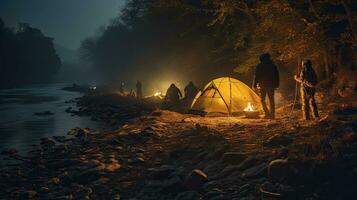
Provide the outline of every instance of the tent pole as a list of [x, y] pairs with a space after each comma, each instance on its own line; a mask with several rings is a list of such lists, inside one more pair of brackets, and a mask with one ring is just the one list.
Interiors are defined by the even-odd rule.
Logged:
[[230, 91], [230, 98], [229, 111], [230, 116], [231, 115], [232, 101], [232, 92], [231, 87], [232, 89], [231, 85], [231, 81], [229, 76], [228, 81], [229, 79]]
[[213, 81], [212, 83], [218, 93], [221, 97], [226, 106], [227, 109], [230, 114], [228, 103], [227, 105], [227, 103], [220, 92], [219, 91], [217, 87]]

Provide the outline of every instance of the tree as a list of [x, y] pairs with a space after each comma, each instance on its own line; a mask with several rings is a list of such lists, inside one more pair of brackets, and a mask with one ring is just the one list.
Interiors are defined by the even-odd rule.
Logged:
[[45, 36], [42, 33], [39, 29], [33, 28], [29, 25], [24, 23], [20, 23], [18, 31], [14, 32], [8, 28], [6, 28], [4, 24], [0, 19], [0, 87], [3, 88], [14, 87], [32, 83], [36, 83], [49, 80], [50, 76], [57, 72], [61, 64], [61, 62], [54, 49], [53, 44], [53, 39]]

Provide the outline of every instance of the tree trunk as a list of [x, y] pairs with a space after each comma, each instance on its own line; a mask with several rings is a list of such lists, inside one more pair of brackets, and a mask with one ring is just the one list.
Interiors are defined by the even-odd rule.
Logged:
[[343, 1], [341, 2], [345, 10], [350, 26], [353, 40], [354, 44], [355, 43], [357, 42], [357, 35], [354, 24], [353, 17], [353, 16], [345, 0], [341, 0]]

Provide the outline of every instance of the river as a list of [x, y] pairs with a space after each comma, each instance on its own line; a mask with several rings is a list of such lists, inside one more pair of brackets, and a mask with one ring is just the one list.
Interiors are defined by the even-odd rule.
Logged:
[[[61, 90], [66, 84], [53, 84], [51, 85], [39, 85], [17, 89], [0, 90], [0, 150], [7, 148], [16, 149], [21, 153], [26, 153], [26, 151], [30, 150], [33, 144], [39, 144], [40, 138], [58, 135], [65, 135], [71, 129], [75, 127], [88, 128], [99, 130], [103, 130], [107, 127], [102, 123], [93, 121], [88, 117], [73, 116], [64, 110], [71, 105], [75, 110], [75, 103], [68, 103], [68, 101], [81, 96], [81, 93]], [[55, 114], [51, 115], [39, 116], [33, 114], [36, 112], [43, 112], [49, 111]]]

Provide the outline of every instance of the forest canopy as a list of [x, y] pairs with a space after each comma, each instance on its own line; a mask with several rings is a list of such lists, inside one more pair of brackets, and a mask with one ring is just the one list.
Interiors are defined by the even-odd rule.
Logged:
[[[248, 81], [261, 53], [269, 52], [279, 68], [287, 84], [282, 84], [283, 90], [294, 85], [291, 76], [296, 73], [298, 62], [307, 58], [312, 60], [321, 80], [329, 80], [341, 69], [355, 70], [355, 64], [357, 35], [355, 27], [356, 21], [357, 2], [345, 0], [304, 0], [300, 1], [286, 0], [268, 0], [264, 1], [246, 0], [128, 0], [125, 7], [115, 19], [98, 35], [85, 39], [82, 43], [80, 50], [81, 57], [90, 61], [98, 69], [109, 77], [129, 81], [133, 81], [137, 79], [159, 79], [163, 76], [175, 77], [171, 79], [184, 81], [193, 80], [201, 84], [206, 81], [215, 77], [231, 75]], [[133, 77], [133, 80], [128, 80], [124, 77]]]
[[9, 88], [23, 86], [27, 84], [40, 83], [50, 80], [51, 76], [55, 74], [59, 69], [61, 65], [61, 61], [54, 48], [53, 39], [44, 35], [39, 29], [31, 27], [29, 24], [23, 23], [19, 23], [17, 31], [15, 31], [5, 26], [4, 22], [0, 19], [0, 88]]

